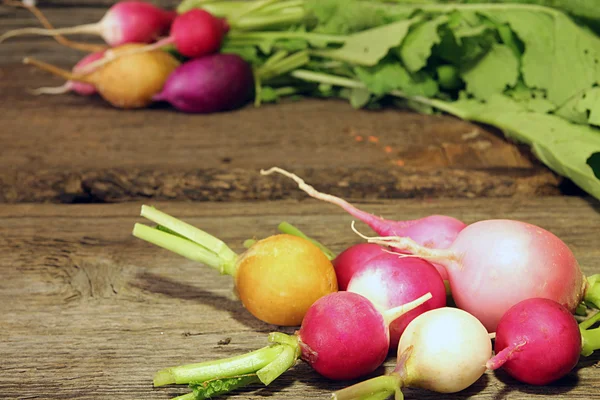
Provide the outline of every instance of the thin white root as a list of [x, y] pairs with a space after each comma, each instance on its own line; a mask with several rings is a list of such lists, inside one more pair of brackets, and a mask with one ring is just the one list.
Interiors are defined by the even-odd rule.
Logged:
[[492, 332], [488, 334], [489, 338], [491, 339], [495, 339], [496, 337], [496, 332]]
[[52, 95], [56, 95], [68, 93], [71, 89], [70, 88], [70, 84], [66, 83], [62, 85], [57, 87], [43, 87], [36, 89], [29, 90], [28, 92], [33, 95], [37, 96], [47, 94]]

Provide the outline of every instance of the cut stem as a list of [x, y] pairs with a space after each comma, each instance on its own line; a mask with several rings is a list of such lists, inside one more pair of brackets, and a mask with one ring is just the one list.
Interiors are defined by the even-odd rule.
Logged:
[[580, 323], [579, 326], [582, 337], [582, 349], [581, 354], [584, 356], [590, 356], [595, 351], [600, 349], [600, 327], [592, 329], [588, 329], [590, 328], [600, 321], [600, 311], [594, 315], [586, 320]]
[[432, 294], [429, 292], [422, 296], [417, 299], [403, 305], [386, 310], [382, 312], [386, 325], [390, 326], [389, 325], [398, 318], [421, 305], [427, 301], [432, 298]]

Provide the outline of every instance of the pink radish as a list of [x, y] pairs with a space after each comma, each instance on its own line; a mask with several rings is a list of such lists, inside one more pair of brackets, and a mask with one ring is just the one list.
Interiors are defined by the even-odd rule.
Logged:
[[[95, 86], [91, 84], [72, 80], [67, 80], [64, 85], [57, 87], [45, 87], [36, 89], [32, 91], [35, 95], [48, 94], [63, 94], [71, 91], [84, 96], [89, 96], [97, 93]], [[88, 64], [102, 58], [104, 51], [91, 53], [80, 60], [72, 69], [73, 74], [75, 74]]]
[[396, 400], [404, 398], [401, 391], [402, 387], [412, 387], [421, 388], [441, 393], [454, 393], [465, 389], [477, 381], [484, 373], [486, 369], [485, 364], [492, 353], [491, 341], [485, 328], [475, 317], [460, 309], [445, 307], [428, 311], [415, 318], [407, 327], [399, 343], [396, 368], [389, 374], [370, 379], [333, 393], [332, 399], [343, 400], [356, 400], [368, 398], [384, 399], [395, 395]]
[[[487, 362], [487, 368], [494, 370], [502, 367], [509, 375], [522, 382], [534, 385], [545, 385], [564, 377], [576, 366], [582, 352], [589, 354], [600, 347], [600, 328], [588, 331], [580, 327], [571, 313], [564, 307], [552, 300], [541, 298], [531, 298], [518, 303], [509, 309], [500, 320], [496, 331], [495, 348], [496, 355]], [[584, 341], [586, 345], [585, 350], [581, 349]]]
[[90, 24], [52, 30], [36, 28], [25, 28], [8, 31], [0, 37], [0, 42], [12, 37], [28, 34], [51, 36], [74, 34], [89, 34], [101, 36], [111, 47], [129, 43], [150, 43], [161, 37], [167, 33], [176, 15], [175, 11], [167, 11], [143, 1], [130, 0], [117, 3], [110, 8], [99, 22]]
[[[462, 222], [449, 216], [435, 215], [428, 216], [417, 220], [401, 221], [390, 221], [373, 215], [360, 210], [344, 200], [337, 197], [319, 192], [313, 187], [305, 183], [301, 178], [296, 175], [277, 167], [273, 167], [268, 170], [262, 170], [261, 174], [268, 175], [276, 172], [294, 180], [298, 185], [300, 189], [304, 191], [313, 198], [319, 199], [339, 206], [351, 215], [357, 218], [365, 223], [381, 236], [404, 236], [409, 237], [419, 244], [426, 247], [443, 249], [450, 246], [458, 234], [467, 225]], [[444, 279], [447, 279], [446, 272], [441, 266], [438, 270]]]
[[346, 290], [363, 295], [381, 309], [385, 310], [401, 305], [418, 298], [427, 293], [431, 293], [433, 298], [411, 311], [394, 320], [390, 325], [390, 349], [396, 349], [401, 336], [409, 323], [418, 316], [429, 310], [446, 306], [446, 292], [444, 282], [435, 267], [427, 261], [417, 258], [400, 258], [396, 255], [385, 252], [367, 261], [360, 268], [352, 277]]
[[382, 313], [367, 299], [359, 294], [348, 292], [335, 292], [319, 299], [308, 310], [300, 328], [293, 337], [277, 332], [270, 334], [269, 340], [273, 345], [239, 356], [227, 359], [167, 368], [160, 371], [155, 375], [154, 386], [162, 386], [172, 384], [187, 384], [192, 383], [204, 387], [217, 380], [224, 380], [250, 374], [258, 378], [232, 387], [234, 388], [259, 381], [267, 385], [293, 365], [299, 357], [320, 374], [330, 379], [339, 380], [354, 379], [372, 372], [381, 365], [387, 356], [389, 343], [389, 323], [405, 313], [419, 306], [431, 298], [430, 293], [402, 306], [387, 310]]
[[409, 252], [415, 256], [431, 260], [445, 267], [448, 273], [452, 296], [457, 306], [472, 314], [482, 322], [490, 332], [494, 332], [500, 319], [513, 305], [532, 296], [552, 299], [560, 303], [573, 313], [583, 298], [588, 284], [575, 257], [567, 245], [552, 233], [531, 224], [512, 220], [486, 220], [471, 224], [460, 232], [450, 247], [446, 249], [437, 249], [427, 248], [406, 237], [389, 237], [367, 238], [369, 242], [386, 245]]

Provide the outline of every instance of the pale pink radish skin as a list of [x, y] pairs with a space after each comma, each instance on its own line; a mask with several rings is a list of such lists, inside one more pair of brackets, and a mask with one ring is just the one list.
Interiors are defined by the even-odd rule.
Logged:
[[75, 34], [89, 34], [101, 36], [105, 42], [112, 47], [130, 43], [150, 43], [167, 34], [176, 15], [175, 11], [167, 11], [143, 1], [130, 0], [117, 3], [110, 8], [99, 22], [90, 24], [58, 29], [23, 28], [10, 31], [0, 36], [0, 42], [12, 37], [28, 34], [51, 36]]
[[[267, 175], [277, 172], [295, 181], [301, 190], [305, 191], [311, 197], [337, 205], [353, 216], [364, 222], [372, 229], [381, 236], [402, 236], [409, 237], [419, 244], [429, 248], [448, 248], [453, 242], [460, 231], [465, 228], [466, 224], [452, 217], [440, 215], [432, 215], [420, 219], [404, 221], [393, 221], [384, 219], [360, 210], [341, 198], [319, 192], [296, 175], [277, 167], [273, 167], [268, 170], [262, 170], [260, 174]], [[444, 268], [436, 266], [443, 279], [447, 279], [447, 274]]]
[[446, 306], [446, 292], [444, 282], [435, 267], [427, 261], [419, 258], [400, 258], [396, 255], [384, 252], [382, 254], [367, 261], [354, 275], [348, 285], [347, 290], [364, 296], [382, 310], [390, 309], [414, 300], [427, 293], [432, 293], [432, 298], [423, 304], [393, 321], [390, 325], [390, 349], [395, 350], [403, 333], [410, 322], [423, 313], [430, 310]]
[[447, 269], [452, 296], [457, 306], [476, 316], [490, 332], [494, 332], [500, 319], [509, 308], [523, 300], [534, 297], [548, 298], [556, 301], [573, 313], [585, 294], [587, 283], [575, 257], [567, 245], [552, 233], [534, 225], [514, 220], [486, 220], [473, 223], [459, 233], [453, 244], [447, 249], [432, 249], [421, 246], [409, 238], [403, 237], [391, 237], [367, 238], [369, 242], [390, 246], [409, 252], [413, 255], [434, 261]]
[[[95, 86], [91, 84], [69, 80], [63, 85], [58, 87], [45, 87], [36, 89], [32, 92], [37, 95], [46, 94], [63, 94], [71, 91], [83, 96], [90, 96], [97, 93]], [[83, 58], [73, 67], [72, 72], [75, 73], [79, 72], [85, 66], [103, 57], [104, 50], [99, 52], [91, 53]]]
[[366, 398], [367, 395], [382, 399], [393, 395], [397, 399], [403, 399], [402, 387], [417, 387], [440, 393], [454, 393], [464, 390], [481, 378], [486, 369], [485, 364], [492, 354], [491, 340], [486, 329], [475, 317], [460, 309], [448, 307], [444, 307], [425, 312], [413, 320], [407, 327], [400, 341], [397, 353], [398, 358], [396, 367], [392, 373], [364, 381], [334, 393], [332, 398], [339, 400], [356, 400]]
[[349, 247], [337, 255], [334, 260], [332, 260], [336, 273], [339, 290], [346, 290], [349, 282], [353, 276], [365, 263], [374, 258], [381, 255], [385, 252], [383, 247], [372, 243], [359, 243]]
[[410, 303], [381, 312], [371, 301], [357, 293], [339, 291], [318, 299], [309, 309], [304, 318], [300, 330], [296, 333], [301, 350], [301, 358], [320, 374], [328, 379], [339, 380], [354, 379], [372, 372], [384, 362], [389, 350], [389, 324], [403, 314], [428, 301], [432, 297], [429, 293]]
[[531, 298], [518, 303], [509, 309], [504, 315], [498, 324], [494, 348], [496, 355], [487, 362], [487, 368], [494, 370], [500, 368], [504, 369], [509, 375], [522, 382], [534, 385], [546, 385], [565, 376], [575, 367], [578, 362], [582, 348], [582, 340], [579, 326], [573, 315], [564, 307], [552, 300], [540, 298]]

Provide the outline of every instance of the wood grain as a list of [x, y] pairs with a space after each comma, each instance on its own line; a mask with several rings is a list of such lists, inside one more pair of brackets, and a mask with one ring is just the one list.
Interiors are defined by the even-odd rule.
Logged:
[[[249, 315], [233, 295], [231, 279], [205, 267], [133, 238], [130, 233], [134, 222], [143, 222], [137, 217], [140, 203], [103, 205], [0, 205], [0, 268], [3, 278], [0, 282], [0, 396], [4, 399], [167, 399], [184, 392], [186, 388], [174, 387], [154, 389], [151, 384], [153, 373], [164, 367], [231, 356], [264, 346], [267, 332], [278, 330], [290, 333], [295, 329], [264, 324]], [[435, 213], [449, 214], [470, 222], [485, 218], [507, 217], [532, 222], [551, 230], [570, 246], [587, 274], [600, 273], [600, 240], [597, 234], [600, 218], [596, 203], [579, 198], [549, 197], [524, 200], [509, 199], [435, 200], [424, 202], [412, 200], [376, 201], [358, 204], [365, 210], [393, 218], [408, 219]], [[279, 201], [212, 203], [151, 203], [161, 209], [218, 236], [240, 253], [244, 238], [272, 235], [278, 223], [286, 219], [338, 251], [359, 240], [349, 228], [350, 218], [337, 208], [314, 200], [300, 201]], [[558, 399], [600, 399], [600, 357], [595, 355], [581, 360], [576, 370], [563, 380], [546, 387], [535, 387], [519, 384], [502, 373], [488, 373], [470, 389], [454, 395], [444, 395], [443, 399], [504, 399], [523, 400], [552, 397]], [[326, 399], [331, 391], [345, 386], [351, 382], [330, 382], [321, 378], [302, 362], [267, 388], [254, 387], [236, 392], [231, 399]], [[441, 399], [440, 395], [420, 390], [406, 390], [406, 399]], [[377, 375], [393, 366], [395, 358], [391, 355]]]
[[[396, 109], [376, 111], [354, 110], [344, 101], [307, 100], [264, 106], [258, 109], [251, 106], [233, 112], [209, 115], [188, 115], [160, 106], [145, 110], [123, 111], [113, 109], [97, 97], [83, 98], [71, 95], [37, 97], [30, 94], [29, 89], [63, 84], [62, 80], [18, 63], [27, 54], [69, 69], [83, 53], [62, 47], [49, 38], [23, 37], [0, 44], [0, 127], [0, 203], [34, 202], [73, 203], [137, 201], [141, 199], [223, 201], [278, 199], [293, 186], [288, 181], [256, 178], [258, 170], [276, 165], [299, 173], [317, 187], [343, 196], [357, 198], [526, 197], [570, 192], [569, 185], [534, 159], [528, 150], [508, 142], [497, 131], [444, 116], [427, 116]], [[52, 1], [39, 4], [58, 27], [98, 21], [106, 9], [101, 2]], [[0, 6], [0, 24], [2, 30], [39, 24], [26, 10]]]

